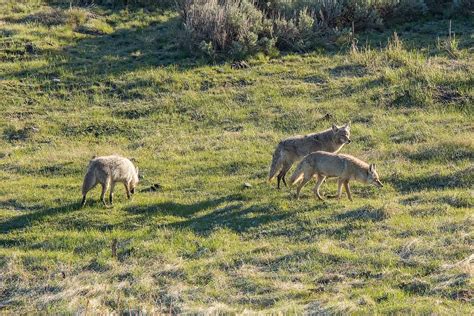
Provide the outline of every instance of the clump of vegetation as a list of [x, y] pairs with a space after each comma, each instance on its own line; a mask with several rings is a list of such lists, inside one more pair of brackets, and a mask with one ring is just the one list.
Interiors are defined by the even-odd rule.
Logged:
[[426, 15], [429, 11], [427, 6], [424, 0], [386, 0], [374, 4], [375, 9], [377, 12], [377, 16], [386, 24], [390, 24], [392, 25], [397, 23], [413, 21], [422, 16]]
[[353, 37], [353, 28], [358, 32], [369, 29], [381, 30], [400, 23], [412, 21], [431, 15], [441, 15], [445, 17], [461, 14], [472, 14], [474, 5], [468, 0], [447, 0], [443, 1], [423, 0], [380, 0], [376, 1], [364, 0], [225, 0], [165, 0], [161, 1], [143, 0], [123, 0], [119, 1], [103, 0], [48, 0], [52, 4], [68, 5], [70, 9], [66, 14], [63, 10], [54, 9], [32, 15], [29, 19], [33, 21], [40, 21], [48, 25], [57, 25], [67, 21], [81, 33], [102, 35], [111, 33], [112, 29], [105, 21], [91, 19], [86, 15], [87, 11], [76, 7], [81, 6], [101, 5], [112, 8], [120, 7], [168, 10], [173, 8], [179, 10], [184, 27], [180, 30], [181, 43], [192, 53], [205, 56], [213, 60], [221, 58], [241, 59], [260, 52], [274, 57], [280, 51], [304, 52], [315, 47], [327, 47], [336, 44], [348, 44]]
[[[437, 7], [433, 2], [428, 6], [424, 0], [387, 0], [379, 1], [357, 0], [341, 0], [333, 1], [315, 0], [305, 1], [301, 0], [285, 1], [280, 0], [268, 1], [230, 0], [221, 1], [183, 0], [181, 4], [181, 13], [185, 26], [186, 33], [184, 40], [188, 47], [197, 48], [200, 52], [213, 57], [217, 54], [233, 57], [242, 57], [259, 51], [272, 52], [276, 48], [287, 51], [301, 51], [318, 46], [344, 42], [347, 43], [352, 27], [359, 31], [367, 29], [381, 29], [387, 26], [403, 22], [412, 21], [422, 16], [437, 12]], [[466, 4], [462, 1], [454, 1], [449, 5], [450, 10], [469, 9], [470, 4]]]
[[102, 35], [109, 34], [113, 32], [113, 28], [110, 25], [103, 21], [95, 19], [93, 19], [89, 21], [88, 22], [81, 25], [77, 28], [77, 31], [85, 34], [96, 35]]
[[227, 0], [223, 1], [213, 0], [194, 0], [188, 1], [184, 4], [183, 15], [187, 42], [190, 37], [192, 46], [197, 44], [202, 53], [212, 57], [218, 52], [224, 52], [233, 57], [239, 58], [263, 49], [267, 49], [273, 44], [265, 35], [270, 35], [271, 30], [270, 25], [266, 24], [263, 14], [249, 0]]
[[50, 26], [64, 24], [68, 19], [67, 15], [63, 10], [56, 8], [48, 8], [48, 9], [37, 12], [30, 15], [24, 18], [24, 21], [36, 23], [39, 23]]
[[316, 30], [319, 25], [315, 25], [317, 22], [313, 15], [305, 8], [299, 12], [297, 16], [287, 19], [282, 16], [277, 17], [273, 20], [274, 36], [278, 39], [277, 44], [279, 49], [286, 50], [292, 50], [301, 51], [310, 48], [311, 43], [315, 43], [315, 38], [316, 34], [320, 34]]
[[382, 98], [378, 97], [378, 101], [383, 105], [390, 107], [428, 107], [439, 102], [448, 105], [453, 105], [462, 109], [466, 108], [472, 98], [468, 90], [461, 85], [452, 88], [452, 79], [442, 76], [445, 71], [442, 67], [428, 68], [432, 60], [427, 56], [415, 51], [409, 51], [396, 32], [389, 39], [387, 45], [381, 49], [374, 49], [368, 46], [351, 50], [351, 58], [354, 62], [362, 64], [372, 73], [381, 73], [381, 81], [397, 84], [386, 90]]
[[8, 126], [4, 129], [3, 134], [3, 138], [8, 141], [10, 142], [21, 141], [25, 141], [29, 139], [33, 136], [33, 134], [37, 133], [39, 130], [35, 125], [29, 124], [22, 128], [16, 128], [15, 126], [11, 125]]
[[125, 6], [129, 7], [158, 8], [169, 8], [174, 6], [183, 0], [119, 0], [46, 0], [44, 1], [52, 5], [58, 5], [81, 6], [92, 6], [97, 5], [113, 7], [121, 7]]

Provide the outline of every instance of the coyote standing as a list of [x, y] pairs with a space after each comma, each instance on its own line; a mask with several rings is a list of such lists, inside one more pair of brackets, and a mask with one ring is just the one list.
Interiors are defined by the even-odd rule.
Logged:
[[82, 198], [81, 207], [85, 205], [86, 201], [86, 194], [99, 183], [101, 184], [102, 188], [101, 196], [100, 198], [105, 207], [106, 206], [105, 197], [105, 193], [110, 186], [109, 201], [111, 205], [113, 202], [113, 193], [116, 182], [122, 182], [125, 187], [127, 196], [130, 200], [130, 194], [134, 194], [135, 187], [138, 183], [138, 170], [129, 159], [116, 155], [109, 156], [104, 156], [90, 159], [87, 172], [84, 179], [82, 190], [83, 200]]
[[280, 189], [280, 181], [283, 180], [284, 185], [286, 185], [285, 175], [291, 167], [294, 162], [301, 159], [312, 152], [318, 151], [337, 152], [346, 144], [350, 144], [350, 122], [339, 128], [333, 124], [331, 129], [326, 130], [319, 133], [314, 133], [302, 136], [300, 135], [291, 137], [281, 141], [278, 145], [273, 155], [269, 177], [270, 182], [278, 172], [277, 181], [277, 188]]
[[324, 200], [319, 193], [319, 189], [326, 177], [338, 177], [338, 184], [337, 199], [341, 197], [343, 183], [349, 199], [352, 200], [349, 184], [349, 180], [353, 179], [357, 181], [374, 185], [378, 187], [384, 187], [380, 181], [377, 173], [375, 164], [368, 164], [352, 156], [343, 154], [337, 154], [320, 151], [307, 155], [298, 165], [290, 180], [292, 185], [301, 181], [297, 188], [296, 197], [299, 198], [301, 188], [317, 174], [318, 179], [314, 189], [316, 195], [320, 200]]

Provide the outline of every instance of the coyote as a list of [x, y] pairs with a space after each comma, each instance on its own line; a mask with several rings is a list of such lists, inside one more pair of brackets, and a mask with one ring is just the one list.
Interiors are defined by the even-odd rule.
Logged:
[[278, 172], [277, 181], [277, 188], [280, 189], [280, 181], [283, 180], [284, 185], [286, 185], [285, 175], [291, 167], [294, 162], [313, 152], [317, 151], [338, 152], [344, 145], [350, 143], [350, 122], [339, 128], [333, 123], [332, 128], [318, 133], [314, 133], [302, 136], [300, 135], [291, 137], [281, 141], [278, 145], [273, 155], [268, 181], [272, 180]]
[[376, 170], [376, 164], [368, 164], [359, 159], [349, 155], [330, 153], [321, 151], [317, 151], [308, 155], [298, 164], [297, 168], [291, 177], [291, 184], [293, 185], [301, 181], [297, 188], [296, 198], [299, 198], [300, 191], [303, 186], [317, 174], [318, 179], [314, 189], [316, 195], [320, 200], [324, 200], [319, 193], [319, 189], [326, 177], [338, 177], [338, 185], [337, 198], [341, 198], [342, 188], [343, 184], [350, 200], [352, 200], [349, 184], [349, 180], [353, 179], [365, 183], [372, 184], [378, 187], [383, 187]]
[[112, 155], [110, 156], [94, 157], [90, 160], [83, 184], [82, 191], [83, 198], [81, 204], [82, 208], [86, 202], [86, 194], [99, 183], [101, 184], [102, 188], [101, 196], [100, 198], [105, 207], [106, 205], [105, 198], [105, 194], [110, 185], [109, 201], [111, 205], [113, 202], [113, 193], [116, 182], [122, 182], [125, 187], [127, 196], [130, 200], [130, 194], [134, 194], [135, 188], [138, 183], [138, 170], [129, 159], [116, 155]]

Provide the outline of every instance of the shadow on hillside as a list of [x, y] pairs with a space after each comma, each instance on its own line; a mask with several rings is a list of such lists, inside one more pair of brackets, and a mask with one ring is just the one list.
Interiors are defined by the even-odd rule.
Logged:
[[392, 176], [386, 181], [391, 183], [399, 192], [404, 193], [426, 190], [436, 190], [450, 188], [468, 188], [474, 185], [474, 167], [469, 167], [467, 168], [450, 174], [444, 175], [437, 174], [407, 177], [403, 178], [395, 176]]
[[[104, 89], [108, 93], [116, 95], [124, 94], [124, 90], [149, 86], [150, 82], [139, 78], [127, 83], [133, 87], [125, 86], [121, 87], [116, 83], [106, 80], [106, 76], [117, 76], [141, 69], [172, 66], [178, 69], [187, 69], [195, 66], [194, 60], [179, 46], [177, 33], [179, 28], [179, 17], [171, 16], [167, 21], [152, 21], [145, 27], [133, 27], [125, 29], [116, 29], [113, 33], [105, 35], [96, 34], [86, 39], [79, 40], [73, 44], [56, 51], [42, 52], [48, 55], [59, 55], [63, 58], [56, 58], [51, 65], [35, 68], [28, 68], [15, 72], [10, 72], [9, 76], [19, 79], [32, 78], [45, 79], [43, 90], [58, 90], [62, 89], [87, 91], [99, 89]], [[61, 81], [52, 81], [56, 78]], [[64, 73], [67, 77], [61, 77]]]
[[0, 222], [0, 233], [7, 233], [14, 230], [21, 229], [34, 225], [37, 222], [41, 221], [43, 218], [63, 213], [71, 212], [80, 209], [80, 202], [76, 203], [73, 203], [58, 207], [54, 208], [48, 208], [38, 209], [37, 207], [27, 208], [23, 209], [26, 211], [30, 211], [29, 213], [10, 218], [3, 222]]
[[150, 215], [170, 215], [182, 217], [185, 220], [166, 224], [166, 226], [171, 228], [190, 229], [196, 233], [206, 235], [213, 231], [215, 228], [222, 227], [230, 229], [236, 232], [244, 232], [248, 230], [270, 222], [282, 220], [289, 216], [288, 214], [276, 213], [272, 205], [251, 205], [247, 206], [243, 203], [244, 199], [240, 194], [233, 194], [231, 195], [210, 200], [206, 200], [191, 204], [186, 204], [171, 202], [167, 202], [141, 207], [131, 207], [126, 210], [128, 213], [141, 214], [144, 222]]
[[421, 162], [429, 161], [433, 160], [446, 161], [452, 161], [450, 162], [465, 160], [474, 160], [474, 151], [472, 146], [462, 144], [452, 143], [443, 143], [443, 144], [432, 146], [425, 146], [420, 148], [414, 152], [409, 152], [404, 155], [411, 160]]

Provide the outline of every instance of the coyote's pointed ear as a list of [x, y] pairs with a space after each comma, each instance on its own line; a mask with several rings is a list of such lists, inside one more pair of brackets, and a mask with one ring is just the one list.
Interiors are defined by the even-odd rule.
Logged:
[[369, 169], [369, 171], [374, 172], [376, 169], [376, 165], [374, 164], [370, 164]]
[[333, 132], [337, 132], [338, 131], [338, 127], [334, 124], [332, 126], [332, 130]]
[[344, 128], [350, 128], [351, 126], [351, 122], [350, 121], [344, 125]]

